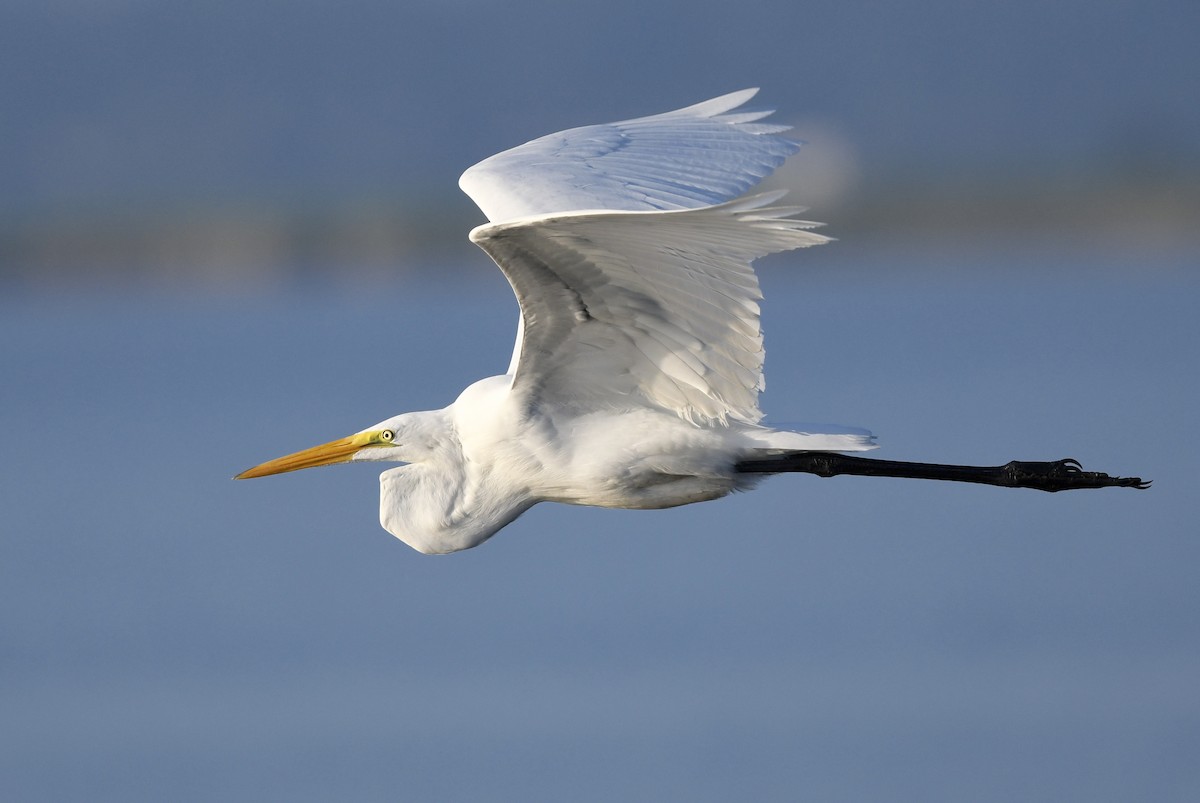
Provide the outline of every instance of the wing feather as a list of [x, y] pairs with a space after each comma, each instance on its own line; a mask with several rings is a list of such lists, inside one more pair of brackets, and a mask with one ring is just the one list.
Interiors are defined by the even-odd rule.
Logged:
[[640, 211], [697, 208], [729, 201], [745, 193], [799, 148], [799, 144], [778, 135], [789, 127], [756, 122], [771, 114], [770, 110], [729, 113], [751, 99], [759, 90], [746, 89], [667, 113], [615, 123], [581, 127], [542, 137], [484, 160], [465, 171], [458, 183], [493, 222], [571, 211], [602, 210]]
[[762, 386], [762, 338], [759, 323], [759, 286], [750, 262], [762, 255], [826, 242], [828, 238], [808, 230], [819, 224], [787, 217], [797, 211], [794, 207], [768, 207], [780, 194], [772, 193], [716, 205], [673, 211], [599, 211], [546, 215], [478, 227], [470, 237], [495, 260], [513, 287], [521, 308], [521, 332], [511, 368], [513, 388], [531, 408], [545, 403], [581, 411], [649, 406], [669, 411], [695, 422], [757, 422], [761, 417], [757, 401]]

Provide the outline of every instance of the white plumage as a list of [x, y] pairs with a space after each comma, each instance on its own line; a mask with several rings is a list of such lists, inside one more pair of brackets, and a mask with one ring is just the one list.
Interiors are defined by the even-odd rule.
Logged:
[[766, 207], [782, 192], [714, 206], [666, 212], [582, 212], [526, 218], [478, 227], [470, 237], [496, 261], [514, 288], [522, 310], [522, 336], [512, 371], [514, 392], [536, 405], [555, 405], [580, 411], [626, 404], [632, 396], [698, 424], [755, 423], [762, 417], [756, 402], [761, 389], [763, 353], [758, 300], [762, 297], [750, 261], [765, 254], [826, 242], [827, 238], [806, 230], [817, 224], [787, 218], [798, 209]]
[[422, 552], [449, 552], [476, 546], [538, 501], [634, 508], [659, 508], [712, 499], [752, 486], [762, 474], [739, 473], [739, 461], [790, 451], [853, 451], [873, 448], [867, 432], [797, 433], [762, 427], [757, 395], [763, 389], [759, 285], [750, 263], [759, 256], [827, 242], [791, 207], [771, 206], [783, 192], [738, 198], [799, 148], [779, 134], [785, 127], [759, 122], [770, 112], [733, 112], [757, 91], [743, 90], [676, 111], [619, 123], [578, 128], [541, 138], [485, 160], [465, 171], [459, 183], [492, 221], [471, 231], [471, 239], [492, 257], [511, 283], [521, 308], [516, 346], [507, 373], [475, 383], [445, 410], [401, 414], [347, 438], [263, 464], [238, 476], [251, 477], [353, 459], [405, 462], [381, 475], [381, 522], [387, 530]]
[[750, 100], [759, 90], [746, 89], [667, 113], [621, 122], [581, 127], [545, 136], [486, 159], [465, 171], [458, 183], [492, 222], [581, 210], [652, 211], [693, 208], [721, 203], [741, 196], [798, 150], [799, 144], [777, 135], [789, 127], [756, 122], [770, 115], [771, 111], [728, 113]]

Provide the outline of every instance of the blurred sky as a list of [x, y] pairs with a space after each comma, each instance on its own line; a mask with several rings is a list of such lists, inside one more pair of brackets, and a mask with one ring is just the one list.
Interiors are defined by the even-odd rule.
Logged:
[[[1200, 466], [1188, 429], [1200, 399], [1200, 235], [1200, 56], [1197, 2], [561, 2], [155, 2], [148, 0], [0, 2], [0, 432], [0, 799], [25, 801], [630, 800], [1194, 801], [1200, 798], [1200, 554], [1194, 500]], [[483, 217], [455, 187], [460, 171], [489, 154], [564, 127], [660, 112], [748, 86], [809, 144], [777, 176], [838, 242], [762, 261], [770, 418], [868, 426], [880, 436], [882, 458], [983, 463], [1076, 456], [1087, 468], [1153, 478], [1154, 489], [1052, 494], [861, 478], [776, 477], [754, 493], [669, 511], [635, 513], [540, 505], [479, 549], [437, 560], [416, 554], [377, 527], [375, 469], [350, 466], [235, 484], [228, 477], [255, 462], [342, 435], [401, 411], [447, 405], [464, 385], [507, 365], [517, 311], [502, 277], [465, 236]]]

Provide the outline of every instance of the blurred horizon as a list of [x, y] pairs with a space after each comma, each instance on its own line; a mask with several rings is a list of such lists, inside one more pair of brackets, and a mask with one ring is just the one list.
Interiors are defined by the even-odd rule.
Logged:
[[0, 7], [0, 131], [0, 288], [138, 282], [253, 286], [337, 270], [339, 280], [448, 267], [441, 254], [466, 254], [465, 233], [484, 218], [455, 185], [460, 172], [481, 158], [554, 130], [663, 112], [746, 86], [763, 87], [751, 104], [772, 109], [806, 145], [775, 181], [840, 238], [894, 238], [936, 245], [940, 239], [995, 236], [1086, 241], [1096, 246], [1185, 252], [1200, 247], [1200, 104], [1193, 103], [1200, 8], [1191, 2], [1015, 3], [965, 7], [947, 0], [908, 5], [741, 3], [735, 16], [718, 2], [560, 6], [532, 1], [517, 8], [478, 0], [415, 7], [357, 0], [332, 7], [316, 2], [62, 2]]

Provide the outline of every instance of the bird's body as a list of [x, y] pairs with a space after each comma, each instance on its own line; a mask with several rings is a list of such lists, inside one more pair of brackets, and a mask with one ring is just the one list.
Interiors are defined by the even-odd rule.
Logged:
[[760, 256], [828, 242], [792, 207], [773, 206], [783, 193], [739, 197], [800, 146], [778, 135], [785, 127], [758, 122], [770, 112], [733, 112], [757, 91], [743, 90], [666, 114], [552, 134], [489, 158], [465, 172], [459, 183], [492, 221], [471, 231], [471, 239], [494, 259], [514, 289], [520, 308], [516, 346], [507, 373], [473, 383], [446, 409], [397, 415], [352, 436], [262, 464], [238, 476], [245, 478], [352, 460], [404, 462], [382, 474], [380, 520], [385, 529], [423, 553], [453, 552], [478, 545], [536, 503], [545, 501], [616, 508], [653, 509], [711, 500], [751, 486], [775, 471], [805, 471], [795, 456], [874, 449], [873, 437], [863, 430], [789, 431], [762, 426], [757, 396], [764, 386], [758, 283], [750, 263]]
[[739, 486], [730, 456], [732, 433], [696, 427], [655, 411], [641, 409], [622, 414], [525, 415], [514, 403], [507, 377], [492, 377], [473, 384], [446, 410], [409, 414], [378, 425], [395, 428], [398, 440], [416, 441], [424, 455], [399, 453], [393, 457], [410, 458], [409, 464], [387, 470], [381, 476], [381, 524], [388, 530], [422, 552], [450, 552], [477, 545], [539, 501], [619, 508], [661, 508], [718, 498]]
[[753, 425], [699, 426], [668, 413], [641, 406], [579, 413], [556, 408], [532, 415], [512, 389], [510, 376], [496, 376], [473, 383], [447, 409], [398, 415], [370, 428], [394, 432], [397, 448], [361, 450], [355, 460], [399, 460], [407, 463], [382, 473], [380, 519], [384, 528], [421, 552], [436, 553], [456, 551], [478, 545], [539, 501], [627, 509], [658, 509], [720, 498], [735, 490], [749, 490], [764, 476], [736, 471], [739, 459], [805, 445], [817, 448], [864, 449], [870, 437], [856, 434], [817, 435], [778, 431]]

